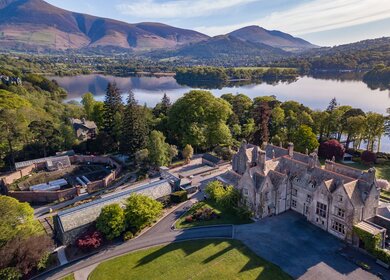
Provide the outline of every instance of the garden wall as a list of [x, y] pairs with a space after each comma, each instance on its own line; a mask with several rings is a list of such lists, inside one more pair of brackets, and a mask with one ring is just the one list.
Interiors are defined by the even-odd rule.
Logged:
[[17, 199], [22, 202], [37, 203], [37, 204], [42, 203], [49, 203], [60, 200], [61, 199], [71, 199], [79, 195], [79, 188], [75, 187], [71, 187], [73, 188], [63, 190], [55, 191], [8, 191], [8, 195]]
[[9, 174], [1, 178], [1, 182], [4, 186], [7, 185], [11, 184], [15, 181], [29, 174], [35, 169], [35, 165], [33, 164], [29, 166], [28, 166], [16, 171]]

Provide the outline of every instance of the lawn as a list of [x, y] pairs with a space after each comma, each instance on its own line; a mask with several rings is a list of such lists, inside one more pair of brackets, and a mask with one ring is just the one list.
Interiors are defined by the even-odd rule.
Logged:
[[70, 274], [61, 279], [62, 280], [75, 280], [74, 275], [72, 274]]
[[276, 280], [293, 279], [277, 266], [257, 256], [244, 245], [240, 242], [236, 240], [197, 240], [174, 243], [164, 246], [160, 246], [128, 254], [105, 262], [98, 265], [96, 269], [90, 274], [88, 280], [115, 280], [130, 279], [134, 280], [139, 279], [157, 280], [164, 279], [170, 280], [187, 279], [205, 279], [209, 280], [218, 279], [245, 279]]
[[[220, 207], [216, 205], [213, 201], [208, 200], [206, 201], [199, 202], [195, 204], [182, 216], [176, 221], [175, 226], [177, 228], [188, 228], [200, 226], [216, 225], [225, 224], [244, 224], [253, 222], [250, 219], [244, 220], [236, 215], [233, 211], [227, 211]], [[197, 209], [202, 207], [205, 206], [212, 208], [216, 213], [220, 215], [220, 218], [206, 221], [205, 220], [201, 221], [194, 221], [190, 223], [186, 222], [185, 219], [186, 216], [191, 215], [195, 213]]]

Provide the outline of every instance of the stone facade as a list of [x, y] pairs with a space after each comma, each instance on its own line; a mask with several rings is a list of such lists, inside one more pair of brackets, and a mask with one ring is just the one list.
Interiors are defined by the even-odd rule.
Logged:
[[307, 220], [334, 235], [349, 242], [354, 242], [352, 227], [362, 221], [367, 221], [376, 216], [380, 191], [375, 180], [375, 168], [365, 172], [329, 161], [326, 162], [325, 167], [321, 167], [316, 153], [304, 154], [294, 152], [293, 143], [286, 149], [272, 145], [265, 145], [264, 149], [244, 142], [233, 158], [232, 169], [226, 176], [230, 178], [236, 178], [234, 185], [242, 193], [243, 199], [253, 212], [257, 219], [279, 214], [290, 209], [300, 213], [305, 216]]

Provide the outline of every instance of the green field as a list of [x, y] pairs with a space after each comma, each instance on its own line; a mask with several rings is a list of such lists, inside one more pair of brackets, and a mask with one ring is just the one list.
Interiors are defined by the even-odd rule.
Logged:
[[159, 280], [164, 279], [168, 280], [189, 279], [225, 280], [226, 279], [245, 279], [276, 280], [293, 279], [277, 266], [261, 258], [256, 255], [240, 242], [235, 240], [198, 240], [196, 241], [188, 241], [156, 247], [136, 252], [113, 259], [100, 264], [89, 276], [89, 280], [122, 280], [126, 279], [137, 280]]
[[[244, 220], [237, 216], [234, 212], [226, 211], [220, 207], [216, 205], [214, 201], [207, 200], [207, 202], [203, 201], [199, 202], [194, 205], [182, 216], [176, 221], [175, 226], [177, 228], [188, 228], [200, 226], [218, 225], [223, 224], [244, 224], [253, 222], [249, 218], [248, 220]], [[212, 208], [216, 213], [220, 215], [220, 219], [214, 219], [207, 221], [194, 221], [190, 223], [185, 222], [185, 217], [192, 214], [196, 212], [196, 210], [204, 206]]]

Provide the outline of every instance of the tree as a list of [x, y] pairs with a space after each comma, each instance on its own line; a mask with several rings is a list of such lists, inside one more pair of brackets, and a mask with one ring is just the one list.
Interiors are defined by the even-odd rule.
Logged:
[[126, 202], [125, 215], [125, 220], [128, 228], [134, 228], [136, 232], [140, 230], [152, 222], [161, 214], [162, 208], [162, 204], [159, 202], [147, 196], [139, 194], [133, 194], [128, 198]]
[[344, 146], [334, 139], [323, 142], [322, 142], [319, 147], [319, 156], [323, 158], [330, 159], [332, 159], [334, 156], [336, 160], [342, 160], [345, 152], [345, 150]]
[[96, 221], [96, 228], [109, 240], [113, 239], [120, 236], [123, 231], [124, 231], [125, 227], [124, 211], [119, 204], [112, 204], [103, 207], [99, 216]]
[[8, 148], [8, 152], [10, 156], [11, 160], [11, 165], [14, 166], [15, 162], [15, 148], [21, 140], [22, 137], [26, 135], [27, 126], [24, 120], [22, 111], [14, 109], [0, 109], [0, 138], [4, 139]]
[[90, 230], [86, 233], [85, 233], [80, 237], [76, 240], [76, 246], [81, 249], [84, 250], [88, 250], [97, 248], [101, 246], [103, 242], [103, 238], [102, 234], [98, 231], [94, 231]]
[[121, 115], [123, 110], [123, 104], [119, 89], [115, 82], [113, 83], [108, 83], [106, 94], [104, 102], [104, 118], [103, 129], [109, 136], [113, 138], [114, 142], [118, 142], [117, 135], [114, 134], [116, 122], [116, 115]]
[[93, 120], [99, 129], [103, 128], [104, 122], [104, 103], [99, 101], [95, 101], [94, 104], [91, 114], [91, 120]]
[[150, 133], [148, 140], [149, 161], [154, 165], [159, 166], [163, 166], [168, 165], [171, 161], [172, 158], [170, 152], [174, 152], [171, 148], [169, 144], [165, 142], [165, 137], [162, 132], [160, 132], [155, 130]]
[[369, 164], [373, 164], [375, 163], [377, 158], [376, 159], [376, 154], [372, 152], [367, 150], [368, 151], [364, 151], [361, 155], [361, 159], [364, 163]]
[[[230, 132], [226, 124], [227, 121], [232, 113], [229, 103], [222, 99], [214, 97], [211, 92], [198, 90], [192, 90], [176, 101], [172, 106], [168, 116], [168, 124], [173, 138], [183, 145], [187, 144], [204, 149], [209, 148], [217, 144], [227, 144], [231, 141], [231, 137], [226, 137]], [[215, 139], [216, 130], [223, 134], [223, 137], [218, 137]]]
[[189, 163], [192, 157], [194, 152], [192, 146], [188, 144], [184, 147], [184, 148], [182, 152], [182, 155], [185, 160], [186, 163]]
[[135, 160], [138, 165], [142, 165], [146, 164], [149, 157], [149, 153], [148, 149], [144, 149], [137, 151], [135, 154]]
[[82, 97], [81, 103], [84, 107], [87, 119], [91, 120], [93, 117], [93, 113], [95, 102], [94, 97], [92, 93], [88, 92], [89, 93], [85, 93]]
[[359, 144], [363, 136], [362, 135], [364, 131], [365, 116], [361, 115], [357, 115], [359, 116], [352, 116], [347, 118], [345, 124], [345, 131], [347, 135], [347, 136], [345, 147], [347, 150], [349, 147], [350, 142], [353, 141], [356, 148], [358, 144]]
[[372, 151], [374, 150], [374, 146], [376, 141], [377, 141], [377, 148], [378, 152], [380, 150], [380, 146], [381, 138], [383, 134], [385, 131], [385, 118], [383, 115], [376, 113], [371, 112], [367, 113], [365, 122], [364, 131], [365, 138], [367, 141], [367, 150]]
[[32, 269], [36, 268], [41, 261], [43, 257], [47, 255], [53, 247], [53, 243], [51, 238], [44, 234], [39, 235], [34, 235], [26, 237], [18, 236], [7, 242], [4, 246], [0, 248], [0, 268], [11, 267], [15, 267], [23, 274], [29, 273]]
[[170, 161], [169, 163], [172, 163], [172, 161], [177, 155], [178, 157], [179, 152], [177, 148], [178, 147], [174, 145], [170, 145], [168, 149], [168, 153]]
[[315, 150], [319, 145], [316, 135], [313, 132], [311, 128], [305, 125], [301, 125], [298, 129], [293, 135], [294, 148], [298, 151], [304, 153], [307, 149], [309, 152]]
[[261, 102], [260, 104], [256, 103], [254, 105], [253, 113], [253, 117], [255, 121], [257, 127], [254, 133], [253, 142], [253, 143], [257, 145], [261, 145], [264, 142], [269, 142], [269, 125], [270, 119], [272, 112], [271, 108], [268, 104], [267, 102]]
[[232, 186], [225, 186], [219, 181], [212, 181], [207, 185], [206, 189], [206, 193], [209, 195], [210, 199], [214, 200], [216, 203], [222, 207], [227, 209], [232, 208], [237, 206], [240, 199], [240, 195], [238, 191]]
[[38, 221], [34, 219], [34, 211], [28, 203], [22, 203], [15, 199], [8, 196], [4, 196], [0, 195], [0, 247], [12, 239], [16, 238], [18, 236], [24, 237], [40, 233], [42, 230], [40, 225]]
[[124, 114], [124, 115], [121, 144], [121, 151], [128, 154], [133, 154], [146, 146], [147, 140], [148, 129], [146, 121], [146, 117], [144, 111], [142, 107], [138, 105], [137, 101], [135, 100], [134, 93], [130, 91], [129, 94]]
[[48, 149], [55, 150], [58, 148], [59, 142], [59, 136], [60, 132], [54, 127], [54, 124], [50, 121], [39, 120], [37, 121], [32, 121], [28, 126], [33, 137], [33, 141], [41, 146], [43, 150], [43, 157], [47, 157], [48, 153]]
[[164, 93], [163, 97], [160, 103], [157, 104], [153, 110], [153, 114], [157, 117], [163, 116], [167, 116], [170, 109], [172, 105], [170, 99], [167, 95], [168, 94]]
[[22, 276], [22, 275], [17, 268], [13, 267], [6, 267], [8, 268], [0, 269], [0, 279], [7, 280], [18, 280], [23, 277]]

